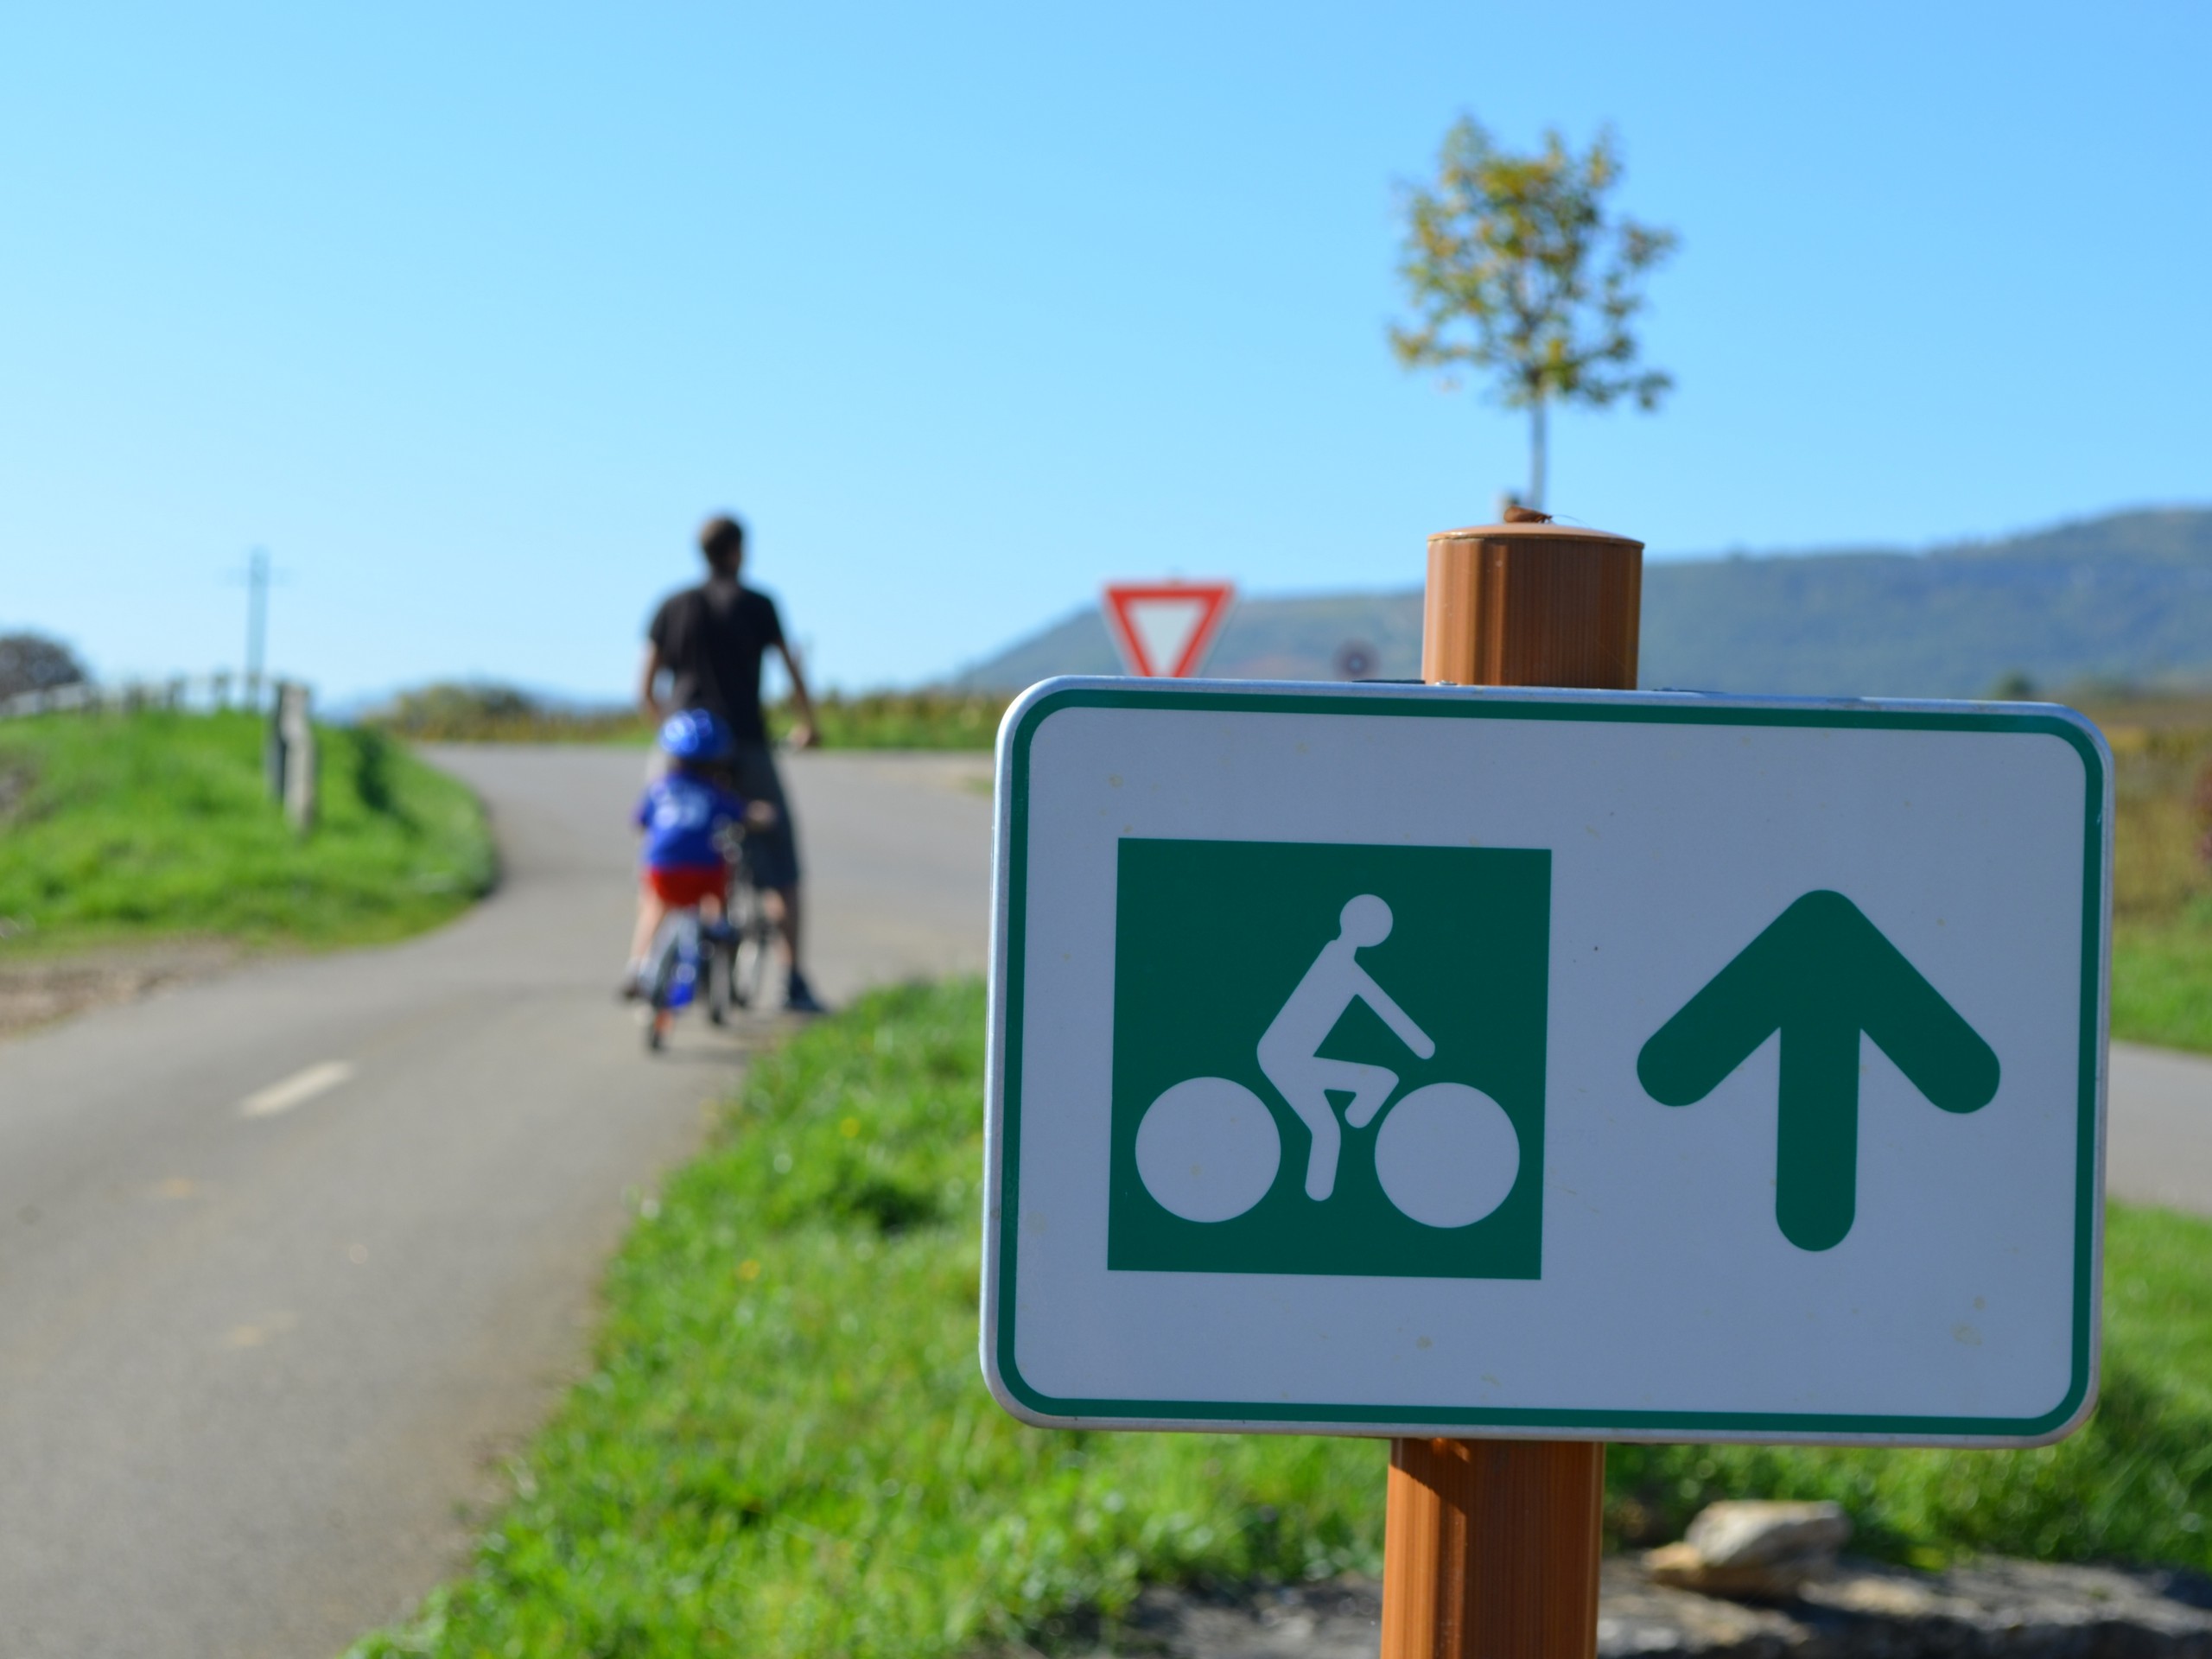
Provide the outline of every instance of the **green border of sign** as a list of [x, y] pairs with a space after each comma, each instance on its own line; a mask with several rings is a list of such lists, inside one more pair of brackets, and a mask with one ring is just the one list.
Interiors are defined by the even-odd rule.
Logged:
[[[1597, 1439], [2031, 1445], [2056, 1440], [2079, 1424], [2094, 1401], [2098, 1357], [2101, 1245], [2101, 1069], [2106, 976], [2110, 766], [2103, 739], [2084, 717], [2054, 705], [1813, 701], [1722, 697], [1679, 693], [1611, 693], [1456, 688], [1204, 685], [1056, 680], [1034, 686], [1009, 709], [999, 738], [1001, 855], [995, 918], [993, 1088], [982, 1343], [985, 1375], [1008, 1410], [1045, 1426], [1387, 1434], [1406, 1431]], [[2038, 734], [2068, 741], [2085, 766], [2081, 1027], [2071, 1375], [2068, 1393], [2051, 1411], [2032, 1418], [1573, 1410], [1063, 1398], [1042, 1394], [1023, 1380], [1014, 1357], [1020, 1135], [1020, 1086], [1024, 993], [1030, 742], [1052, 715], [1072, 708], [1140, 708], [1260, 713]]]

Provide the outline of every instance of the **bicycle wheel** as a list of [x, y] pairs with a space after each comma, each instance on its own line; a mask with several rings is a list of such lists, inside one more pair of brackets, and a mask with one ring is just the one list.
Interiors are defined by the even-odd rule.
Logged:
[[702, 989], [701, 978], [707, 957], [699, 915], [696, 910], [687, 910], [676, 916], [676, 946], [673, 971], [664, 1005], [674, 1011], [697, 1001]]
[[741, 987], [741, 1001], [748, 1007], [762, 1007], [766, 973], [772, 947], [772, 928], [763, 908], [758, 908], [746, 931], [734, 945], [732, 968], [734, 982]]
[[734, 946], [724, 928], [709, 933], [702, 929], [701, 972], [706, 987], [705, 1005], [709, 1023], [720, 1027], [727, 1023], [733, 997], [734, 973]]
[[739, 1007], [753, 1008], [760, 1005], [767, 939], [771, 931], [763, 898], [741, 861], [734, 869], [727, 913], [730, 936], [728, 959], [731, 1001]]
[[671, 994], [678, 968], [681, 947], [680, 918], [673, 916], [664, 918], [656, 933], [642, 977], [645, 993], [645, 1041], [648, 1051], [657, 1051], [662, 1046], [664, 1022], [671, 1002]]

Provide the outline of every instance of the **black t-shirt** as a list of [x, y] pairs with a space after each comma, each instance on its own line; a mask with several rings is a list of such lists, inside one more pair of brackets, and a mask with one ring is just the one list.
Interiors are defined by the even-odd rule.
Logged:
[[721, 716], [739, 743], [766, 744], [767, 736], [760, 701], [761, 660], [766, 647], [784, 645], [785, 635], [774, 601], [730, 579], [718, 577], [672, 595], [661, 605], [649, 629], [649, 639], [673, 678], [672, 700], [679, 709], [704, 709]]

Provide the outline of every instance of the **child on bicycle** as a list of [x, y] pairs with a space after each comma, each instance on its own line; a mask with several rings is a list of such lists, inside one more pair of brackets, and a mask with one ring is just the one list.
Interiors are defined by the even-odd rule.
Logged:
[[621, 994], [626, 1000], [640, 997], [646, 959], [662, 920], [670, 911], [696, 907], [710, 924], [721, 917], [730, 871], [721, 838], [734, 827], [765, 828], [776, 822], [775, 808], [768, 802], [741, 800], [720, 782], [720, 767], [734, 747], [728, 727], [712, 712], [693, 709], [672, 715], [661, 727], [658, 745], [668, 758], [668, 770], [649, 784], [634, 817], [644, 835], [638, 918]]

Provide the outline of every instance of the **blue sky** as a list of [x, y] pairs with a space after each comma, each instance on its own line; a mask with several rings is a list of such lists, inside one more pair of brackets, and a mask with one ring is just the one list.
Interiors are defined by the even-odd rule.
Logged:
[[696, 520], [734, 506], [753, 525], [753, 576], [780, 597], [821, 677], [854, 688], [939, 674], [1086, 601], [1107, 575], [1227, 575], [1260, 593], [1415, 583], [1427, 531], [1482, 519], [1526, 468], [1520, 419], [1397, 369], [1383, 341], [1398, 307], [1395, 182], [1420, 175], [1462, 109], [1516, 145], [1615, 124], [1630, 162], [1622, 206], [1682, 233], [1682, 251], [1652, 283], [1646, 354], [1681, 383], [1662, 415], [1568, 415], [1554, 429], [1552, 505], [1669, 553], [1941, 541], [2126, 505], [2208, 501], [2212, 12], [2126, 3], [2080, 6], [1172, 5], [854, 8], [453, 6], [18, 9], [0, 49], [0, 623], [60, 632], [107, 676], [210, 669], [239, 657], [245, 550], [266, 544], [278, 563], [270, 656], [338, 698], [447, 675], [487, 675], [594, 695], [623, 690], [653, 600], [692, 575]]

